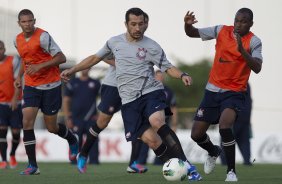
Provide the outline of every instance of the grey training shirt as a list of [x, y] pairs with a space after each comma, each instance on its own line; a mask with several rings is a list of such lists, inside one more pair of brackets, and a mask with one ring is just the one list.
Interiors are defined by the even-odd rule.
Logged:
[[97, 56], [103, 59], [104, 58], [111, 53], [113, 53], [115, 59], [117, 84], [120, 96], [122, 100], [122, 105], [133, 101], [138, 98], [142, 95], [152, 92], [156, 90], [163, 89], [162, 83], [154, 79], [154, 70], [153, 66], [155, 65], [163, 72], [172, 67], [173, 66], [167, 59], [165, 54], [160, 45], [148, 37], [144, 36], [143, 39], [137, 42], [128, 42], [126, 38], [126, 33], [113, 37], [109, 39], [101, 50], [96, 53]]

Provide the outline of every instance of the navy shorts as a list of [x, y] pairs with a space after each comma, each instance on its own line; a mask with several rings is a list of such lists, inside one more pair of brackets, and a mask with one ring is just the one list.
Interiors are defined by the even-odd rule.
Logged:
[[120, 96], [119, 95], [117, 87], [110, 86], [108, 85], [102, 84], [101, 89], [101, 101], [99, 105], [98, 104], [98, 109], [102, 112], [109, 115], [112, 115], [121, 109], [121, 105], [122, 105]]
[[22, 117], [23, 117], [22, 113], [22, 109], [20, 104], [19, 104], [17, 109], [14, 111], [13, 112], [9, 105], [6, 105], [0, 104], [0, 126], [10, 126], [12, 128], [16, 128], [21, 129], [23, 127], [22, 122]]
[[59, 86], [51, 89], [45, 90], [36, 89], [36, 88], [28, 86], [25, 86], [23, 92], [23, 104], [22, 108], [29, 107], [36, 107], [40, 108], [43, 114], [48, 115], [53, 115], [57, 114], [61, 107], [62, 102], [62, 98], [61, 85]]
[[239, 92], [229, 91], [221, 93], [217, 92], [213, 92], [206, 90], [205, 91], [204, 97], [199, 107], [196, 112], [196, 114], [194, 118], [195, 121], [203, 121], [207, 122], [211, 124], [217, 124], [219, 123], [219, 119], [221, 114], [224, 109], [229, 108], [234, 109], [238, 116], [238, 112], [239, 112], [245, 108], [246, 96], [246, 92]]
[[136, 139], [140, 137], [144, 132], [146, 130], [151, 126], [149, 120], [150, 115], [158, 111], [164, 110], [167, 106], [165, 102], [166, 98], [165, 94], [164, 94], [163, 90], [159, 90], [143, 95], [137, 99], [129, 103], [122, 105], [121, 111], [123, 120], [124, 121], [125, 135], [127, 141], [131, 141]]

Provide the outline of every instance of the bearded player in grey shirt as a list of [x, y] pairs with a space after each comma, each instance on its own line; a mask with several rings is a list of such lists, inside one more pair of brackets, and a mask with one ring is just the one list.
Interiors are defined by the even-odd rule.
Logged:
[[[127, 29], [126, 33], [110, 38], [102, 49], [95, 54], [88, 57], [78, 64], [73, 67], [62, 72], [61, 77], [64, 81], [68, 81], [71, 75], [79, 71], [89, 68], [98, 63], [109, 55], [113, 53], [115, 60], [117, 85], [119, 94], [122, 100], [122, 106], [121, 110], [124, 123], [126, 140], [131, 141], [136, 139], [140, 139], [148, 145], [163, 162], [171, 158], [178, 158], [184, 161], [187, 166], [188, 180], [198, 181], [202, 179], [200, 175], [196, 170], [195, 166], [190, 164], [185, 155], [177, 136], [168, 126], [165, 122], [165, 110], [167, 106], [165, 103], [165, 96], [163, 92], [163, 86], [161, 82], [154, 79], [154, 70], [153, 66], [155, 65], [163, 72], [165, 72], [172, 77], [181, 79], [185, 86], [192, 85], [192, 78], [187, 74], [174, 67], [166, 58], [165, 54], [159, 44], [144, 35], [146, 28], [144, 21], [144, 12], [138, 8], [131, 8], [126, 12], [125, 19], [125, 25]], [[82, 169], [86, 165], [81, 164], [78, 156], [78, 170]], [[97, 134], [94, 129], [93, 136]]]

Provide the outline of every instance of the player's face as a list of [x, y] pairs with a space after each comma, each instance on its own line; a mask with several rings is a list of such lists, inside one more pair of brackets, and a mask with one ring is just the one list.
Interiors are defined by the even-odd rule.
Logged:
[[251, 27], [253, 24], [253, 23], [250, 19], [249, 14], [245, 13], [238, 12], [235, 17], [234, 24], [234, 32], [240, 34], [238, 35], [242, 36], [246, 35], [249, 32]]
[[20, 16], [20, 21], [19, 19], [18, 23], [22, 30], [25, 34], [32, 34], [35, 28], [34, 26], [35, 24], [35, 20], [33, 16], [31, 15], [24, 15]]
[[130, 37], [135, 40], [139, 40], [142, 39], [146, 28], [146, 24], [144, 22], [144, 16], [142, 15], [138, 16], [131, 14], [129, 16], [129, 20], [126, 24], [127, 31]]
[[0, 43], [0, 60], [1, 62], [4, 58], [5, 54], [5, 48], [3, 43], [1, 41]]

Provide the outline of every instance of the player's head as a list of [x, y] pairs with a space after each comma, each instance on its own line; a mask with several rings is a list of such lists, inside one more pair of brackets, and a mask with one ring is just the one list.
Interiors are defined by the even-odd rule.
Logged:
[[128, 35], [134, 40], [138, 40], [142, 39], [145, 31], [147, 27], [146, 26], [144, 19], [144, 12], [139, 8], [132, 8], [128, 10], [125, 15], [125, 27], [126, 25]]
[[24, 9], [20, 11], [18, 15], [18, 23], [20, 27], [21, 27], [23, 32], [28, 34], [29, 33], [33, 33], [34, 29], [35, 29], [34, 24], [35, 26], [36, 19], [35, 19], [33, 14], [31, 10], [27, 9]]
[[146, 27], [145, 28], [145, 32], [147, 30], [149, 21], [149, 17], [147, 13], [145, 11], [144, 13], [144, 22]]
[[253, 12], [248, 8], [242, 8], [238, 10], [235, 16], [234, 25], [234, 32], [240, 34], [238, 35], [243, 36], [245, 35], [249, 32], [251, 27], [252, 27], [253, 23]]
[[0, 61], [2, 61], [3, 60], [5, 56], [5, 50], [6, 52], [5, 47], [5, 46], [4, 42], [0, 40]]
[[164, 81], [164, 77], [163, 73], [159, 70], [155, 71], [155, 79], [162, 82]]

